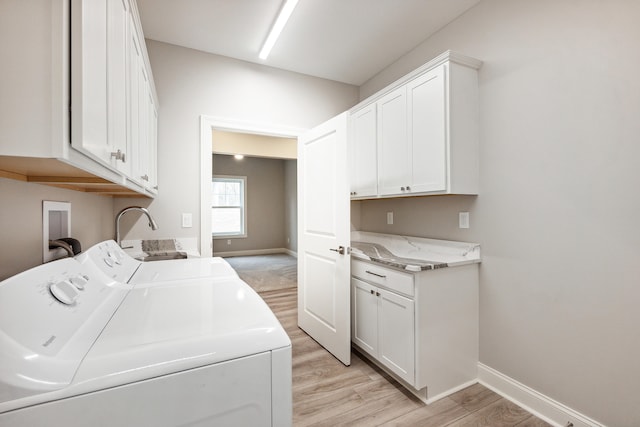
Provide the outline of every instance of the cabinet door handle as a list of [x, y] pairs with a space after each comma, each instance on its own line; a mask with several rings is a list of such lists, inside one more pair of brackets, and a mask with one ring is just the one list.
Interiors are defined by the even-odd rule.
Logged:
[[142, 176], [141, 175], [141, 179], [148, 182], [149, 180], [149, 178], [147, 174], [146, 174]]
[[405, 187], [401, 187], [401, 191], [405, 191]]
[[375, 293], [375, 292], [372, 288], [372, 290], [370, 290], [370, 292], [373, 296]]
[[386, 278], [386, 276], [385, 275], [381, 275], [370, 271], [366, 270], [366, 273], [382, 278]]
[[408, 185], [406, 188], [407, 191], [410, 191], [410, 187]]
[[111, 158], [115, 158], [117, 160], [121, 160], [124, 164], [126, 161], [126, 154], [119, 149], [115, 152], [111, 152], [110, 154]]
[[380, 297], [378, 296], [380, 296], [380, 292], [376, 292], [376, 294], [375, 292], [376, 296]]

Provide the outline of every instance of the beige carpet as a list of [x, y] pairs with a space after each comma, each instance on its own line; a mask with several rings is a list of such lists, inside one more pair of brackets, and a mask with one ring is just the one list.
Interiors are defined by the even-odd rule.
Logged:
[[297, 287], [297, 259], [287, 254], [271, 254], [268, 255], [228, 257], [224, 259], [238, 272], [240, 277], [258, 292]]

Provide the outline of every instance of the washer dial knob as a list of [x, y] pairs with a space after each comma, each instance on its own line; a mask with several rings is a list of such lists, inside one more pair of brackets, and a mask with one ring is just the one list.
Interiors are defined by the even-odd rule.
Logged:
[[49, 286], [49, 289], [51, 293], [57, 300], [63, 304], [68, 305], [74, 304], [79, 294], [76, 287], [70, 283], [70, 281], [65, 280], [60, 282], [54, 283]]
[[79, 290], [84, 290], [85, 286], [88, 282], [88, 276], [79, 275], [69, 279], [69, 282], [73, 285]]

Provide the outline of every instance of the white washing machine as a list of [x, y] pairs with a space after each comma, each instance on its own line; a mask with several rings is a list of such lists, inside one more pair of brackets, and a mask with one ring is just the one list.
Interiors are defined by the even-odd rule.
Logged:
[[[278, 321], [263, 300], [244, 282], [231, 273], [142, 283], [127, 283], [140, 267], [110, 250], [111, 242], [105, 246], [98, 245], [74, 259], [64, 259], [40, 266], [0, 282], [0, 426], [290, 426], [292, 421], [291, 378], [291, 343]], [[155, 261], [157, 271], [163, 270], [170, 261]]]
[[113, 240], [108, 240], [95, 245], [75, 257], [81, 262], [89, 262], [94, 263], [110, 277], [124, 283], [137, 284], [144, 284], [178, 280], [202, 278], [238, 278], [237, 272], [221, 257], [192, 258], [146, 262], [142, 262], [130, 256]]

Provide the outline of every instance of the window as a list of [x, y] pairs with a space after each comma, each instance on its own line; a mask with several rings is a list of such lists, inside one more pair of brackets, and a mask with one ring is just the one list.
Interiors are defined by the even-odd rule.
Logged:
[[246, 177], [228, 176], [214, 176], [212, 182], [212, 233], [213, 237], [246, 237]]

